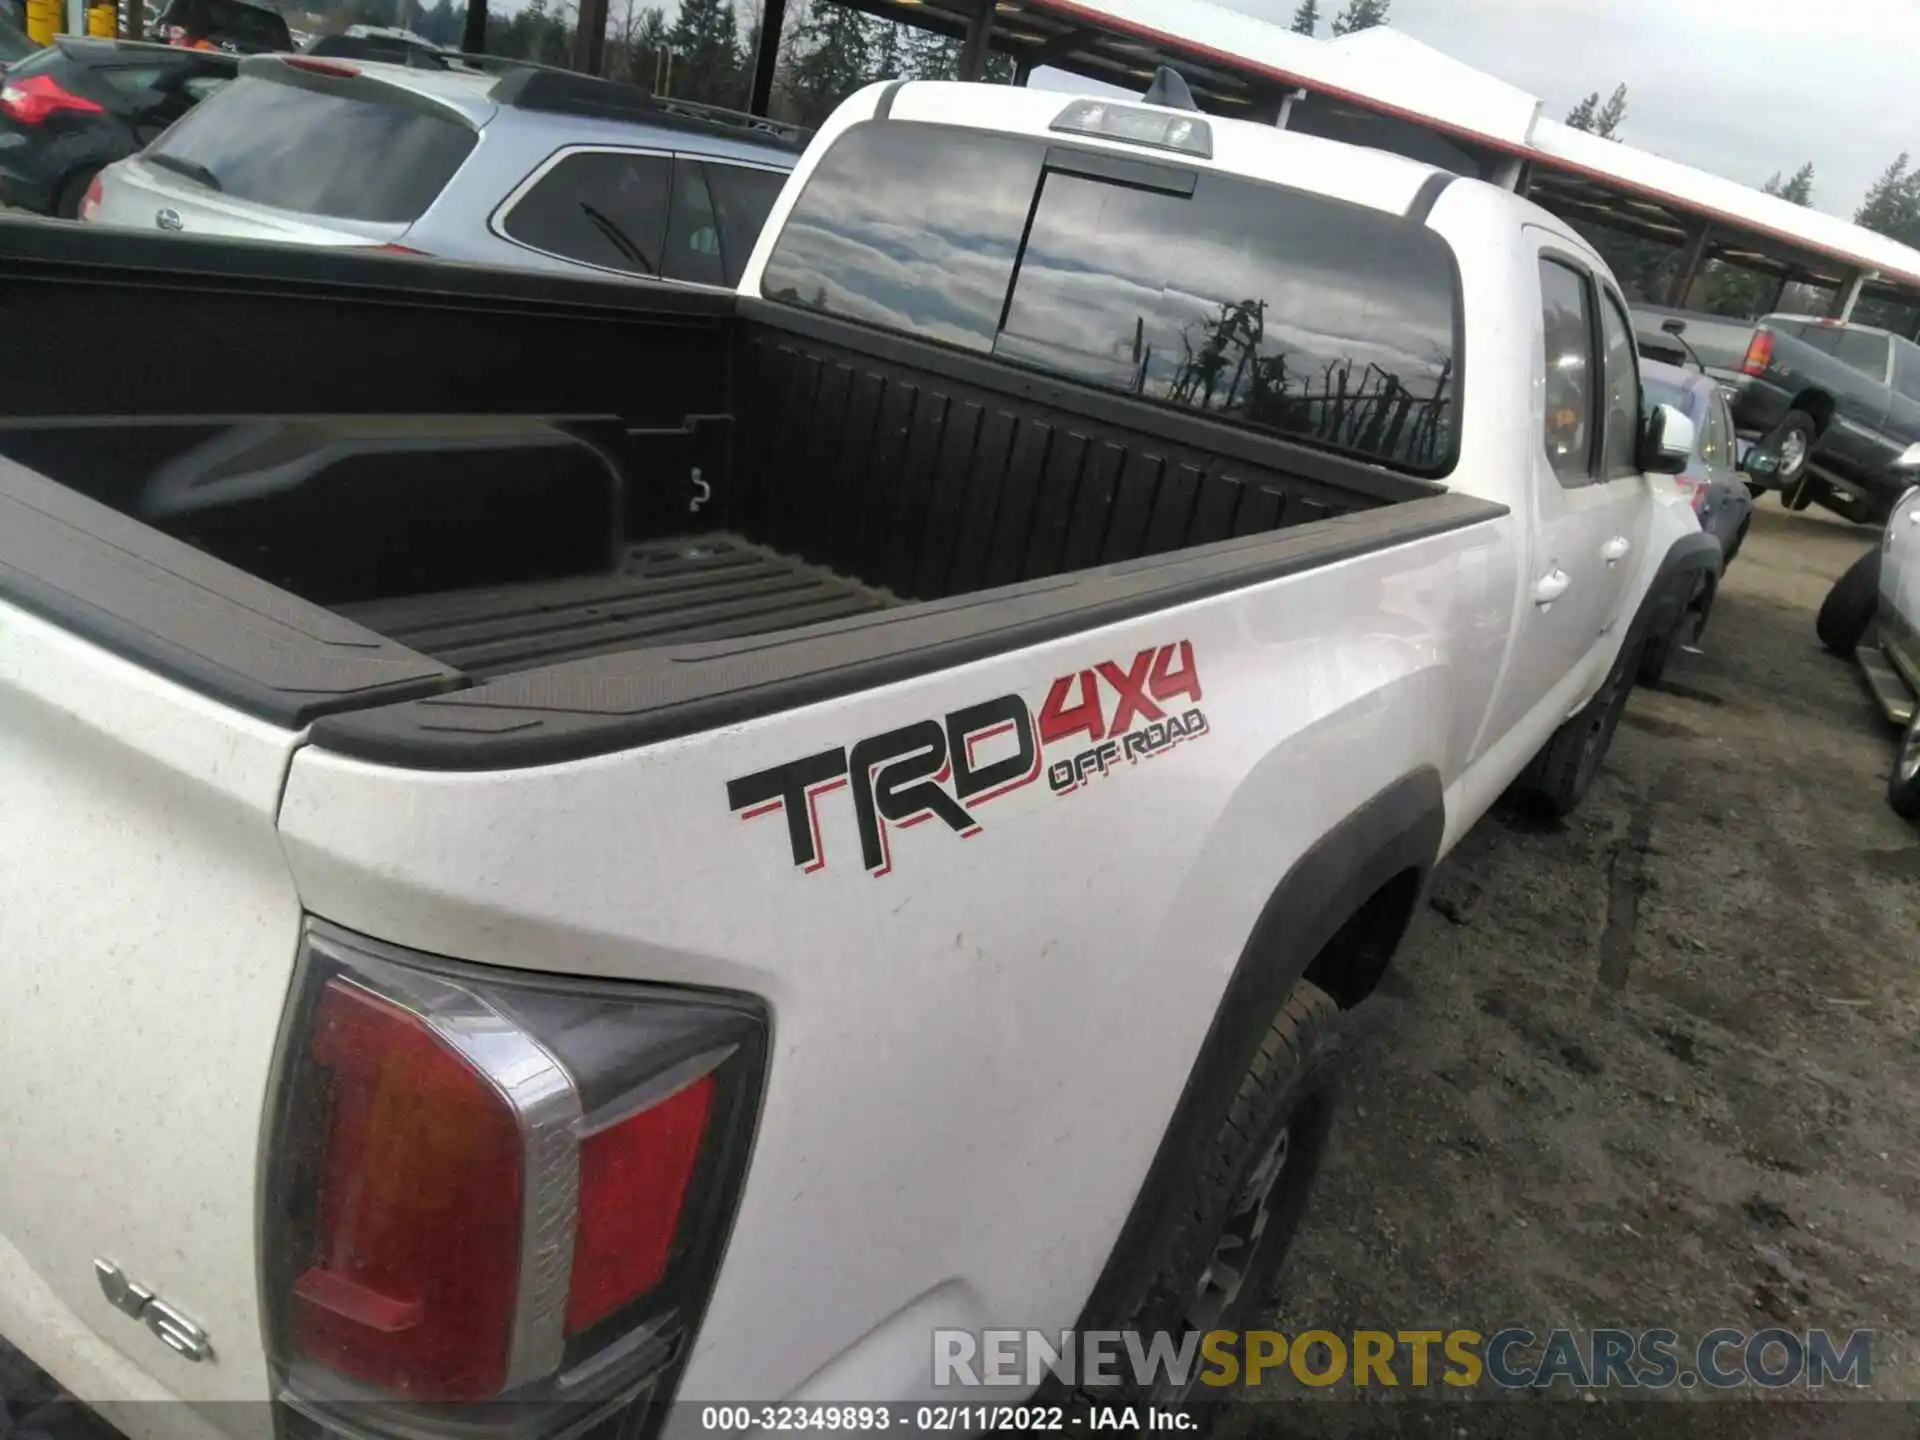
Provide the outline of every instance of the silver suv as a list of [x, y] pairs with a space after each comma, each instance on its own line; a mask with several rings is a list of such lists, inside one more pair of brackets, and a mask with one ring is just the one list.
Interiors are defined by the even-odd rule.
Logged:
[[636, 88], [545, 67], [453, 56], [440, 68], [276, 54], [243, 60], [238, 77], [143, 151], [103, 170], [79, 217], [94, 223], [316, 245], [382, 248], [481, 263], [577, 273], [588, 271], [723, 286], [735, 284], [768, 212], [810, 133], [732, 112], [654, 97]]

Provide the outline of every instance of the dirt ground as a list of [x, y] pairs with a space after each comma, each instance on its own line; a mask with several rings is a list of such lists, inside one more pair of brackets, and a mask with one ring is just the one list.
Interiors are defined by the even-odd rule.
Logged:
[[[1661, 688], [1636, 693], [1596, 787], [1572, 820], [1552, 826], [1496, 811], [1450, 856], [1383, 989], [1353, 1016], [1339, 1124], [1278, 1298], [1275, 1329], [1534, 1328], [1669, 1327], [1690, 1343], [1714, 1327], [1874, 1330], [1871, 1396], [1920, 1401], [1920, 1144], [1920, 837], [1883, 803], [1894, 739], [1851, 666], [1819, 649], [1812, 619], [1829, 583], [1875, 536], [1818, 514], [1791, 515], [1767, 498], [1726, 583], [1699, 655], [1677, 655]], [[1522, 1431], [1539, 1434], [1539, 1406], [1447, 1405], [1432, 1434], [1479, 1437], [1529, 1414]], [[1254, 1408], [1288, 1433], [1353, 1433], [1333, 1418], [1379, 1405]], [[1920, 1435], [1920, 1408], [1851, 1405], [1837, 1433], [1858, 1434], [1897, 1413], [1892, 1433]], [[1759, 1433], [1754, 1406], [1695, 1407], [1686, 1432], [1721, 1431], [1700, 1408], [1721, 1412], [1728, 1436]], [[1632, 1433], [1673, 1434], [1673, 1407], [1638, 1405]], [[1285, 1378], [1262, 1398], [1324, 1396]], [[1570, 1422], [1601, 1406], [1559, 1406]], [[1796, 1426], [1822, 1418], [1801, 1404]]]

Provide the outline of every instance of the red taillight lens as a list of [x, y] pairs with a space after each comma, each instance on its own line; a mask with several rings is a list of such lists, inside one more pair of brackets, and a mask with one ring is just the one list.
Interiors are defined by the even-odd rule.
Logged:
[[308, 1417], [364, 1432], [385, 1405], [410, 1434], [439, 1433], [420, 1405], [445, 1415], [444, 1435], [469, 1440], [538, 1440], [671, 1390], [710, 1288], [743, 1172], [764, 1063], [765, 1018], [755, 1003], [739, 998], [486, 971], [397, 950], [315, 923], [307, 938], [280, 1065], [263, 1200], [270, 1351], [283, 1396]]
[[100, 207], [103, 199], [103, 179], [97, 173], [92, 179], [77, 210], [77, 218], [84, 222], [92, 220]]
[[21, 124], [40, 125], [57, 112], [104, 114], [104, 107], [92, 100], [66, 90], [51, 76], [42, 74], [7, 81], [0, 89], [0, 112]]
[[290, 67], [317, 74], [338, 78], [355, 78], [362, 74], [360, 70], [353, 66], [334, 61], [300, 56], [287, 56], [283, 62]]
[[707, 1075], [657, 1104], [585, 1139], [580, 1152], [579, 1218], [566, 1318], [567, 1333], [581, 1333], [654, 1287], [664, 1273], [714, 1096], [714, 1076]]
[[416, 1399], [479, 1400], [499, 1392], [506, 1375], [517, 1291], [522, 1225], [521, 1139], [514, 1112], [485, 1076], [442, 1041], [421, 1017], [337, 977], [327, 983], [317, 1010], [310, 1051], [312, 1063], [329, 1077], [329, 1104], [314, 1263], [293, 1284], [293, 1340], [300, 1353], [342, 1374]]
[[1759, 376], [1765, 373], [1771, 361], [1773, 346], [1773, 337], [1770, 331], [1758, 330], [1752, 337], [1741, 367], [1744, 374]]

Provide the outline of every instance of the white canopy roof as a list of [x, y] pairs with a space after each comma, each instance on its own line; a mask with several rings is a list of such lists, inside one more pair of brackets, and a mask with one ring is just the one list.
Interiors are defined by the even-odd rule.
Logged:
[[1845, 264], [1920, 287], [1920, 252], [1861, 227], [1673, 160], [1576, 130], [1544, 116], [1540, 99], [1389, 27], [1378, 27], [1323, 42], [1205, 0], [1020, 0], [999, 6], [1111, 32], [1121, 32], [1219, 69], [1244, 73], [1353, 103], [1658, 201], [1667, 208], [1767, 236]]

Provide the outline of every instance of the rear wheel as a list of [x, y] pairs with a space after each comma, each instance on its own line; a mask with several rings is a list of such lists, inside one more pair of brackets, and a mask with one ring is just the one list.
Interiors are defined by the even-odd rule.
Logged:
[[1726, 547], [1723, 559], [1723, 568], [1731, 563], [1738, 556], [1746, 538], [1751, 523], [1750, 518], [1742, 520], [1730, 545]]
[[1906, 731], [1889, 777], [1888, 802], [1895, 812], [1908, 819], [1920, 819], [1920, 712], [1916, 712]]
[[1603, 762], [1643, 662], [1644, 644], [1618, 657], [1603, 687], [1583, 709], [1564, 723], [1521, 775], [1518, 788], [1536, 807], [1553, 817], [1564, 817], [1577, 808]]
[[1880, 551], [1877, 546], [1858, 558], [1836, 581], [1823, 601], [1816, 618], [1816, 630], [1822, 644], [1831, 652], [1844, 658], [1852, 656], [1876, 613], [1879, 587]]
[[1790, 509], [1804, 509], [1811, 500], [1811, 495], [1798, 499], [1805, 488], [1801, 483], [1805, 477], [1817, 434], [1817, 426], [1812, 417], [1802, 411], [1791, 409], [1774, 430], [1762, 440], [1761, 445], [1778, 459], [1774, 477]]
[[62, 181], [55, 195], [53, 214], [58, 218], [77, 220], [80, 206], [94, 178], [100, 173], [98, 167], [83, 169], [75, 172]]
[[[1137, 1279], [1126, 1289], [1142, 1297], [1129, 1315], [1103, 1316], [1092, 1327], [1170, 1333], [1180, 1345], [1188, 1334], [1244, 1329], [1270, 1303], [1275, 1282], [1306, 1205], [1332, 1120], [1331, 1066], [1339, 1012], [1336, 1002], [1316, 985], [1301, 979], [1276, 1013], [1224, 1110], [1216, 1113], [1212, 1139], [1170, 1208], [1176, 1218], [1162, 1236], [1130, 1259]], [[1137, 1384], [1131, 1374], [1113, 1387], [1082, 1387], [1053, 1399], [1107, 1405], [1175, 1402], [1205, 1390], [1197, 1383], [1206, 1365], [1195, 1346], [1192, 1366], [1181, 1380], [1159, 1371], [1150, 1386]], [[1194, 1413], [1202, 1428], [1209, 1423], [1214, 1406], [1200, 1406]]]

